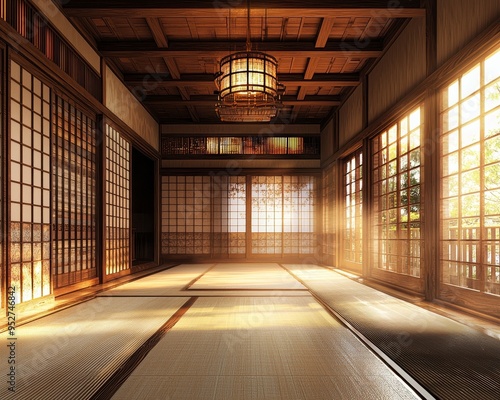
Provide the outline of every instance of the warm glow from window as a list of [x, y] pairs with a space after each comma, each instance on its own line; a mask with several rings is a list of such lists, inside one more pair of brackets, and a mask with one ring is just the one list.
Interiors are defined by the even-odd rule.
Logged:
[[441, 266], [443, 283], [500, 295], [500, 67], [500, 50], [472, 68], [443, 90], [443, 105], [441, 110], [443, 133], [441, 137], [442, 165], [441, 204], [443, 219], [443, 225], [441, 235], [443, 246]]
[[420, 149], [421, 139], [421, 111], [420, 107], [410, 113], [386, 131], [381, 133], [372, 140], [373, 154], [373, 187], [374, 199], [372, 233], [374, 241], [374, 266], [379, 269], [416, 277], [420, 277], [421, 242], [420, 238], [421, 200], [421, 153]]

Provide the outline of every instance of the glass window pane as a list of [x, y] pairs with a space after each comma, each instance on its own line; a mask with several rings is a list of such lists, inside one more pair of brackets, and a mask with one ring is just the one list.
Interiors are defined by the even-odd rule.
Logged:
[[480, 77], [481, 69], [479, 65], [478, 65], [467, 73], [461, 77], [461, 99], [464, 99], [476, 91], [480, 89]]
[[500, 67], [499, 69], [500, 61], [500, 51], [498, 51], [492, 55], [485, 60], [485, 82], [483, 83], [487, 84], [492, 81], [500, 77]]

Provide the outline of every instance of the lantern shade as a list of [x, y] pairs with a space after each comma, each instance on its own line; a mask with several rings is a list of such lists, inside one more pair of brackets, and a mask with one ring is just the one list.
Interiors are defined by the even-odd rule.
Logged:
[[216, 113], [222, 121], [230, 121], [247, 122], [256, 121], [260, 122], [269, 121], [276, 116], [281, 103], [280, 98], [283, 88], [277, 81], [277, 60], [270, 55], [260, 52], [249, 51], [235, 53], [223, 58], [220, 63], [220, 72], [216, 79], [216, 84], [219, 90], [219, 100], [216, 106]]

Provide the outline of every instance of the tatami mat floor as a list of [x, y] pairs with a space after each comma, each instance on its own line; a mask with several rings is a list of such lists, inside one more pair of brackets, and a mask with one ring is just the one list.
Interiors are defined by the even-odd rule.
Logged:
[[117, 400], [142, 399], [249, 399], [408, 399], [415, 398], [407, 387], [375, 356], [348, 331], [326, 312], [311, 296], [305, 297], [277, 297], [199, 298], [183, 317], [154, 348], [121, 387], [113, 398]]
[[[100, 293], [96, 298], [18, 327], [16, 331], [16, 393], [9, 392], [5, 383], [0, 398], [33, 400], [72, 399], [150, 399], [154, 400], [195, 399], [235, 400], [256, 399], [363, 399], [410, 399], [419, 398], [399, 375], [371, 349], [334, 317], [318, 300], [345, 311], [351, 306], [355, 313], [372, 313], [383, 322], [390, 312], [410, 315], [401, 301], [379, 296], [379, 292], [351, 281], [330, 270], [316, 266], [236, 263], [215, 264], [183, 264]], [[4, 377], [9, 373], [8, 354], [4, 355], [0, 372]], [[366, 302], [364, 310], [359, 309], [363, 297], [375, 299], [373, 305]], [[0, 337], [4, 344], [10, 339], [5, 331]]]

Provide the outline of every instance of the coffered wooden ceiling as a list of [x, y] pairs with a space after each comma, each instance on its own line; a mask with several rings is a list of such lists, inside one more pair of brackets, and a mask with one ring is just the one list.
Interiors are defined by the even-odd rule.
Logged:
[[[218, 70], [218, 63], [221, 58], [235, 51], [245, 50], [247, 26], [247, 0], [60, 0], [61, 8], [122, 78], [157, 120], [162, 123], [218, 123], [214, 106], [216, 102], [214, 75]], [[295, 123], [324, 123], [358, 84], [367, 70], [392, 42], [410, 18], [421, 18], [426, 14], [420, 0], [366, 0], [354, 1], [320, 0], [251, 0], [250, 25], [252, 49], [269, 53], [278, 59], [278, 80], [286, 86], [280, 118]]]

